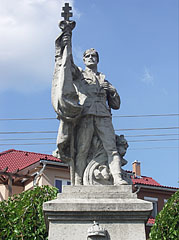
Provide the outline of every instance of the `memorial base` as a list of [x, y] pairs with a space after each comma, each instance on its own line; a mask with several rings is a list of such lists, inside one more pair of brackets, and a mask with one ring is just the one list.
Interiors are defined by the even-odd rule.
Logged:
[[152, 203], [137, 198], [136, 194], [132, 192], [132, 185], [108, 186], [100, 186], [63, 186], [63, 193], [58, 194], [58, 198], [54, 200], [44, 203], [43, 209], [45, 216], [46, 224], [49, 230], [49, 240], [104, 240], [146, 240], [145, 231], [145, 224], [152, 210]]

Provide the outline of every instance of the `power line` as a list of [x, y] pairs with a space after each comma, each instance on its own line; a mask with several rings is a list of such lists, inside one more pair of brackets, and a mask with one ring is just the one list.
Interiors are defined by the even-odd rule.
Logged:
[[[179, 139], [150, 139], [146, 140], [132, 140], [127, 142], [144, 142], [153, 141], [157, 142], [164, 141], [178, 141]], [[6, 144], [0, 144], [0, 146], [15, 145], [45, 145], [52, 144], [56, 144], [55, 142], [53, 143], [43, 143], [39, 142], [41, 143], [24, 143], [20, 144], [22, 143], [18, 143], [16, 144], [17, 143], [13, 143], [11, 144], [12, 143]]]
[[[165, 149], [163, 150], [168, 149], [179, 149], [179, 146], [174, 146], [170, 147], [160, 146], [162, 147], [158, 146], [160, 147], [146, 147], [132, 148], [129, 147], [127, 151], [128, 151], [132, 150], [130, 151], [136, 150], [146, 150], [161, 149]], [[47, 151], [43, 151], [37, 150], [41, 153], [48, 153], [52, 154], [52, 151], [54, 150]]]
[[[137, 115], [115, 115], [112, 117], [116, 118], [117, 117], [126, 118], [141, 117], [168, 117], [179, 116], [179, 114], [175, 114], [175, 113], [173, 114], [153, 114]], [[38, 118], [1, 118], [0, 121], [22, 121], [37, 120], [55, 120], [58, 118], [52, 117], [54, 118], [50, 117], [42, 117]]]
[[177, 134], [174, 133], [172, 134], [151, 134], [137, 135], [125, 135], [126, 138], [131, 137], [144, 137], [153, 136], [151, 137], [160, 136], [172, 136], [176, 135], [174, 136], [178, 135], [179, 135], [179, 134], [175, 133]]
[[[148, 130], [166, 130], [175, 129], [179, 129], [178, 125], [177, 127], [169, 127], [153, 128], [139, 128], [123, 129], [115, 129], [115, 131], [133, 131]], [[25, 131], [21, 132], [17, 131], [15, 132], [0, 132], [0, 134], [27, 134], [42, 133], [57, 133], [57, 131]]]
[[33, 120], [55, 120], [56, 119], [57, 121], [57, 118], [54, 118], [47, 117], [43, 118], [1, 118], [0, 121], [25, 121], [28, 120], [26, 121]]
[[179, 147], [175, 146], [177, 147], [151, 147], [137, 148], [130, 148], [127, 150], [147, 150], [160, 149], [179, 149]]
[[[4, 139], [0, 139], [0, 141], [21, 141], [36, 140], [34, 141], [39, 140], [55, 140], [57, 139], [53, 137], [51, 138], [12, 138]], [[138, 135], [125, 135], [125, 138], [136, 137], [149, 137], [162, 136], [160, 137], [167, 136], [178, 136], [179, 134], [175, 133], [177, 134], [173, 133], [175, 134], [154, 134]]]
[[129, 129], [115, 129], [115, 131], [129, 131], [138, 130], [136, 131], [140, 130], [138, 131], [143, 130], [162, 130], [175, 129], [179, 129], [179, 127], [162, 127], [164, 128], [160, 127], [162, 128], [137, 128], [131, 129], [133, 128]]
[[176, 141], [177, 140], [178, 142], [179, 139], [150, 139], [146, 140], [132, 140], [127, 142], [143, 142], [156, 141], [156, 142], [161, 141]]
[[7, 146], [11, 145], [9, 146], [22, 145], [52, 145], [53, 144], [53, 145], [57, 143], [25, 143], [22, 144], [18, 143], [20, 144], [16, 144], [12, 143], [14, 144], [0, 144], [0, 146]]
[[115, 115], [112, 117], [122, 117], [126, 118], [141, 117], [162, 117], [175, 116], [179, 116], [179, 114], [148, 114], [144, 115]]
[[25, 131], [23, 132], [0, 132], [0, 134], [28, 134], [41, 133], [57, 133], [57, 131], [27, 131], [29, 132]]
[[[0, 139], [0, 141], [21, 141], [36, 140], [34, 141], [39, 140], [56, 140], [56, 138], [54, 137], [50, 138], [14, 138]], [[175, 133], [177, 134], [174, 133], [172, 134], [154, 134], [138, 135], [125, 135], [125, 138], [136, 137], [149, 137], [162, 136], [160, 137], [167, 136], [178, 136], [179, 134]]]
[[35, 140], [54, 140], [57, 138], [17, 138], [15, 139], [12, 138], [8, 139], [0, 139], [0, 141], [12, 141], [10, 140], [15, 141], [22, 141]]

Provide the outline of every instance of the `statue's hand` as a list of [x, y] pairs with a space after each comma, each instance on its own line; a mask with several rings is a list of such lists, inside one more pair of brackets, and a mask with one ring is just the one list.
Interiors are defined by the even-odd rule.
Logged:
[[71, 43], [71, 36], [68, 32], [64, 34], [62, 38], [62, 42], [63, 46], [65, 46]]
[[55, 45], [57, 49], [61, 47], [63, 47], [67, 45], [68, 44], [70, 44], [71, 40], [71, 36], [69, 32], [64, 33], [61, 37], [61, 35], [57, 37], [56, 42], [55, 40]]
[[108, 81], [103, 81], [105, 82], [101, 84], [104, 89], [108, 92], [112, 94], [113, 94], [117, 91], [116, 90], [111, 84], [110, 85]]

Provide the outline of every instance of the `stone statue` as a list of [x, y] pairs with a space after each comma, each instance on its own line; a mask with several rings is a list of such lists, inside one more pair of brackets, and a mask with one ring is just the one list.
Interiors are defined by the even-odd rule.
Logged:
[[[86, 179], [86, 170], [94, 162], [98, 164], [98, 169], [94, 168], [92, 174], [97, 179], [104, 178], [100, 184], [108, 184], [107, 181], [115, 185], [130, 184], [130, 180], [125, 178], [121, 168], [127, 161], [123, 159], [125, 153], [119, 154], [116, 144], [117, 138], [113, 129], [112, 120], [110, 109], [120, 109], [120, 98], [116, 90], [109, 81], [107, 81], [104, 74], [98, 71], [97, 66], [99, 59], [99, 53], [93, 48], [89, 49], [84, 52], [83, 59], [85, 66], [85, 71], [75, 65], [73, 60], [71, 39], [73, 30], [76, 23], [68, 19], [72, 16], [71, 9], [68, 3], [65, 3], [64, 11], [62, 15], [65, 19], [58, 24], [62, 31], [55, 42], [56, 51], [55, 60], [55, 68], [52, 86], [52, 103], [60, 123], [57, 140], [57, 149], [53, 155], [59, 157], [62, 161], [70, 163], [71, 169], [71, 180], [73, 185], [77, 185], [90, 184]], [[124, 137], [120, 137], [125, 141]], [[91, 184], [95, 184], [92, 180]], [[126, 146], [128, 146], [126, 141]]]

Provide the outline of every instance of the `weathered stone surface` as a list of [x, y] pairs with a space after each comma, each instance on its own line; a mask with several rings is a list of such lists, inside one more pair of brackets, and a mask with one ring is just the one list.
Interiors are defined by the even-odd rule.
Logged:
[[[56, 54], [55, 55], [55, 69], [52, 84], [52, 104], [60, 122], [57, 140], [57, 149], [53, 153], [54, 156], [58, 157], [63, 161], [70, 164], [71, 168], [71, 179], [72, 185], [91, 185], [100, 184], [104, 185], [111, 184], [113, 185], [130, 184], [130, 179], [125, 177], [120, 167], [128, 162], [123, 159], [124, 154], [119, 154], [116, 144], [117, 140], [112, 123], [111, 109], [119, 110], [121, 101], [119, 94], [112, 84], [107, 80], [104, 74], [98, 71], [99, 53], [93, 48], [86, 50], [83, 55], [83, 60], [86, 68], [83, 70], [74, 64], [72, 52], [72, 43], [71, 39], [73, 30], [75, 26], [75, 22], [68, 19], [72, 16], [70, 4], [65, 4], [62, 15], [64, 19], [59, 25], [62, 31], [55, 41]], [[94, 165], [90, 164], [90, 161], [99, 163], [94, 170], [95, 174], [91, 171], [90, 166], [93, 170]], [[124, 139], [122, 134], [119, 138]], [[126, 141], [126, 146], [126, 150], [128, 145]], [[85, 171], [88, 165], [88, 171]]]
[[135, 193], [132, 193], [132, 189], [131, 185], [107, 186], [100, 185], [98, 186], [64, 186], [63, 193], [59, 194], [57, 199], [44, 204], [44, 211], [47, 225], [49, 226], [49, 240], [63, 239], [66, 240], [82, 240], [87, 239], [87, 230], [93, 225], [93, 221], [98, 222], [100, 226], [106, 230], [111, 240], [133, 240], [131, 239], [141, 240], [145, 240], [145, 224], [152, 209], [152, 203], [142, 200], [137, 198]]

